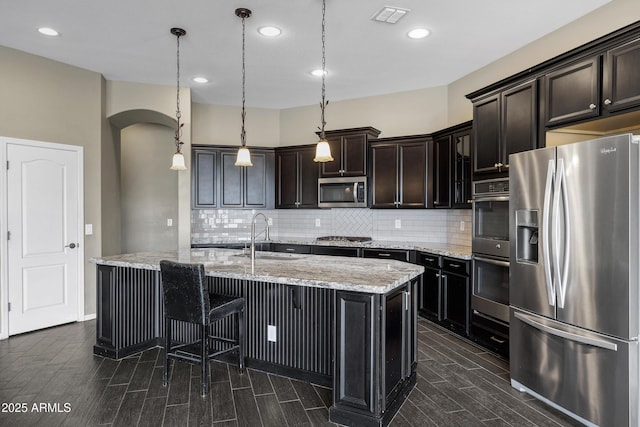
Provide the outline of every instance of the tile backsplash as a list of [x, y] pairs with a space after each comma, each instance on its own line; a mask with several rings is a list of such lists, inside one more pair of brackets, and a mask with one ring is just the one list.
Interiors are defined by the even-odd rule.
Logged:
[[[192, 210], [191, 218], [192, 232], [192, 243], [245, 242], [250, 240], [251, 219], [256, 212], [262, 212], [271, 220], [270, 233], [272, 239], [305, 238], [313, 239], [317, 237], [330, 235], [370, 237], [375, 240], [421, 242], [471, 246], [471, 210], [443, 210], [409, 209], [385, 210], [354, 208], [337, 208], [335, 209], [290, 209], [268, 210]], [[259, 233], [264, 227], [260, 218], [256, 226]]]

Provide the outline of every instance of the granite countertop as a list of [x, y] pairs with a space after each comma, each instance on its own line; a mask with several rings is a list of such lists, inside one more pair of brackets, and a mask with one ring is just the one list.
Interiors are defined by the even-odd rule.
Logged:
[[[470, 246], [415, 242], [390, 241], [374, 240], [366, 242], [352, 242], [344, 240], [335, 240], [319, 241], [314, 238], [292, 238], [273, 239], [268, 241], [257, 241], [257, 243], [272, 243], [293, 244], [348, 247], [392, 249], [413, 250], [428, 252], [433, 254], [467, 260], [472, 260], [472, 251]], [[232, 242], [216, 242], [210, 244], [241, 244], [245, 243], [249, 246], [249, 242], [243, 242], [236, 241]], [[195, 245], [202, 246], [206, 245], [206, 242], [193, 242]]]
[[181, 262], [204, 264], [207, 276], [221, 277], [313, 287], [318, 287], [369, 293], [384, 294], [402, 285], [423, 273], [424, 267], [399, 261], [362, 258], [299, 254], [256, 252], [255, 274], [251, 274], [251, 265], [249, 257], [243, 254], [242, 250], [206, 248], [208, 249], [194, 249], [177, 252], [147, 252], [91, 258], [89, 262], [104, 265], [154, 270], [159, 270], [159, 262], [164, 259]]

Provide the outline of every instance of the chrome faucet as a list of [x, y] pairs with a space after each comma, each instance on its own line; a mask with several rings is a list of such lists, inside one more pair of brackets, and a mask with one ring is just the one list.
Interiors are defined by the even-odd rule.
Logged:
[[258, 216], [262, 216], [265, 221], [265, 228], [260, 234], [264, 234], [265, 240], [269, 240], [269, 227], [268, 218], [261, 212], [257, 212], [253, 217], [251, 223], [251, 245], [250, 249], [251, 269], [251, 273], [254, 274], [255, 270], [255, 244], [256, 232], [255, 230], [256, 220]]

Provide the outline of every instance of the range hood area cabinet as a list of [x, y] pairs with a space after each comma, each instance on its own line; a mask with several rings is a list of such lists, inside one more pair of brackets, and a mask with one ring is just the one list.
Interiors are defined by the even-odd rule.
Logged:
[[371, 157], [370, 162], [370, 174], [369, 197], [372, 208], [421, 208], [432, 207], [432, 194], [431, 181], [427, 179], [428, 144], [431, 140], [430, 135], [415, 135], [417, 136], [384, 138], [370, 142]]
[[372, 127], [362, 127], [349, 129], [326, 131], [325, 133], [334, 161], [322, 163], [320, 167], [320, 177], [361, 176], [367, 176], [367, 163], [368, 141], [377, 138], [381, 131]]
[[492, 93], [473, 100], [474, 145], [473, 168], [473, 175], [475, 180], [504, 176], [508, 175], [508, 160], [510, 154], [537, 148], [538, 144], [537, 83], [535, 79]]
[[273, 149], [251, 149], [252, 167], [238, 167], [234, 165], [238, 148], [226, 147], [202, 146], [193, 146], [192, 151], [192, 207], [198, 209], [211, 209], [218, 208], [231, 209], [235, 208], [272, 209], [274, 205], [274, 172], [275, 157]]
[[276, 208], [318, 208], [318, 187], [319, 167], [318, 163], [314, 162], [315, 152], [315, 143], [314, 145], [300, 146], [275, 149], [276, 157], [275, 187], [276, 199]]

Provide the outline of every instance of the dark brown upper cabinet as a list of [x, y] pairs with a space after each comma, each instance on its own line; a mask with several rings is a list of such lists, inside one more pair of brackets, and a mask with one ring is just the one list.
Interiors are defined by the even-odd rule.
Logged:
[[452, 207], [457, 208], [471, 208], [472, 190], [471, 155], [473, 144], [473, 134], [471, 122], [467, 122], [461, 129], [453, 133], [452, 137], [453, 141], [453, 155], [454, 159]]
[[277, 208], [317, 208], [318, 204], [318, 185], [319, 165], [312, 160], [315, 156], [315, 145], [310, 146], [292, 147], [287, 148], [276, 149], [276, 180], [275, 187]]
[[640, 39], [636, 39], [619, 46], [606, 50], [602, 55], [598, 54], [584, 60], [563, 67], [547, 74], [543, 78], [543, 88], [545, 119], [545, 126], [552, 128], [561, 125], [572, 124], [602, 117], [640, 107], [640, 81], [638, 74], [640, 63]]
[[368, 140], [377, 138], [380, 133], [380, 131], [372, 127], [363, 127], [350, 129], [326, 131], [325, 133], [330, 146], [332, 155], [334, 160], [330, 162], [322, 163], [320, 167], [320, 177], [326, 177], [353, 176], [365, 176], [367, 173], [367, 162]]
[[371, 153], [370, 198], [372, 208], [426, 208], [430, 199], [428, 192], [427, 167], [427, 144], [430, 140], [430, 136], [411, 136], [380, 139], [370, 143]]
[[234, 165], [238, 148], [222, 147], [211, 147], [197, 146], [192, 151], [193, 168], [192, 177], [192, 207], [197, 208], [236, 208], [269, 209], [274, 208], [274, 167], [275, 159], [273, 150], [265, 149], [251, 149], [252, 167], [240, 167]]
[[[547, 133], [565, 128], [579, 131], [611, 133], [637, 127], [640, 110], [640, 80], [637, 73], [640, 68], [640, 20], [555, 57], [466, 95], [472, 101], [474, 110], [473, 161], [474, 180], [505, 175], [508, 170], [508, 155], [515, 152], [545, 146]], [[526, 91], [511, 94], [513, 108], [505, 104], [505, 98], [511, 90], [518, 92], [518, 87]], [[538, 117], [537, 132], [530, 124], [535, 123]], [[533, 108], [524, 106], [532, 100]], [[537, 95], [535, 85], [538, 81]]]
[[640, 107], [640, 39], [636, 39], [632, 41], [615, 48], [608, 50], [604, 57], [603, 96], [603, 108], [609, 112], [615, 112], [631, 108], [636, 108]]
[[600, 83], [601, 68], [600, 55], [565, 67], [547, 74], [543, 78], [543, 103], [545, 114], [545, 126], [549, 127], [585, 119], [597, 117], [600, 113], [600, 104], [599, 100], [601, 96]]
[[471, 208], [471, 184], [472, 180], [471, 171], [472, 122], [470, 121], [433, 133], [432, 153], [433, 163], [430, 176], [432, 180], [433, 192], [433, 204], [435, 208]]
[[433, 182], [433, 204], [435, 208], [450, 208], [452, 204], [451, 196], [452, 194], [452, 135], [448, 134], [443, 136], [434, 137], [433, 144], [433, 172], [432, 176]]
[[536, 80], [532, 80], [475, 101], [473, 107], [473, 131], [474, 149], [473, 174], [476, 180], [492, 176], [503, 176], [508, 174], [508, 158], [510, 154], [537, 148], [537, 103], [538, 97]]
[[219, 169], [218, 163], [219, 155], [219, 151], [208, 149], [192, 149], [192, 208], [217, 208], [218, 182], [216, 175]]

